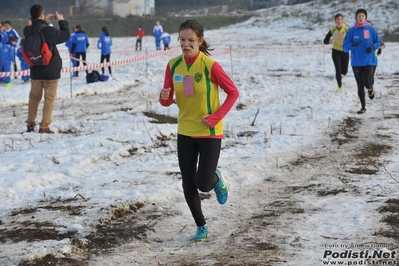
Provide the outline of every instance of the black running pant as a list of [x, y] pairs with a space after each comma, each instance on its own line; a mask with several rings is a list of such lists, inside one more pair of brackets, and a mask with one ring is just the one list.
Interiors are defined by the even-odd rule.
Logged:
[[14, 71], [17, 72], [18, 70], [17, 64], [15, 60], [15, 54], [14, 56], [14, 63], [15, 61], [14, 67]]
[[342, 87], [342, 76], [340, 75], [346, 75], [348, 71], [349, 57], [349, 53], [347, 53], [333, 49], [332, 52], [332, 60], [333, 60], [336, 72], [337, 73], [335, 73], [338, 86], [338, 87]]
[[[104, 61], [104, 58], [108, 64], [110, 60], [110, 54], [101, 54], [100, 64], [101, 63], [105, 62]], [[111, 66], [108, 66], [108, 70], [110, 75], [112, 75], [111, 68]], [[104, 74], [105, 70], [104, 72], [104, 67], [100, 68], [102, 69], [102, 74]]]
[[[17, 72], [18, 70], [17, 64], [15, 59], [16, 57], [14, 53], [14, 67], [13, 65], [14, 69], [14, 72]], [[17, 79], [17, 76], [14, 76], [14, 79]]]
[[[81, 58], [83, 62], [83, 65], [86, 66], [87, 66], [86, 59], [86, 52], [75, 52], [75, 58], [79, 59]], [[80, 63], [80, 60], [76, 60], [76, 67], [79, 67]], [[80, 71], [76, 71], [75, 73], [77, 77], [78, 76], [78, 72]], [[86, 71], [86, 74], [88, 74], [88, 70], [84, 70]]]
[[358, 89], [358, 94], [361, 104], [362, 109], [365, 109], [366, 104], [365, 101], [365, 93], [364, 86], [368, 89], [372, 88], [373, 84], [374, 76], [374, 66], [365, 66], [357, 67], [353, 66], [352, 68], [354, 73]]
[[181, 172], [183, 189], [185, 198], [197, 226], [202, 226], [206, 224], [203, 213], [202, 214], [201, 202], [198, 190], [204, 192], [208, 192], [214, 188], [218, 181], [218, 178], [215, 173], [219, 159], [221, 144], [221, 139], [203, 138], [195, 138], [184, 136], [179, 134], [177, 138], [177, 149], [179, 165]]
[[140, 50], [142, 50], [142, 40], [141, 39], [137, 39], [136, 42], [136, 50], [137, 50], [139, 46]]

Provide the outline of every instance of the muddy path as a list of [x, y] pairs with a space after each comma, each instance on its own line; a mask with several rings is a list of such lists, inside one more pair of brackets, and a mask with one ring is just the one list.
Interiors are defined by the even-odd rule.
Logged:
[[[53, 199], [45, 202], [38, 202], [36, 207], [23, 208], [10, 211], [8, 219], [0, 221], [0, 244], [27, 242], [27, 246], [37, 241], [69, 239], [73, 245], [73, 251], [66, 257], [54, 254], [22, 262], [18, 265], [207, 265], [323, 265], [323, 252], [331, 246], [352, 244], [363, 245], [378, 244], [397, 245], [399, 238], [399, 199], [394, 197], [398, 181], [390, 169], [390, 155], [398, 153], [399, 133], [398, 128], [399, 109], [396, 94], [377, 95], [375, 101], [384, 102], [380, 111], [364, 115], [350, 114], [345, 119], [333, 123], [309, 146], [297, 151], [295, 156], [290, 155], [271, 158], [266, 154], [258, 156], [257, 160], [241, 158], [258, 181], [255, 187], [253, 182], [245, 183], [245, 173], [230, 172], [230, 178], [240, 180], [231, 183], [229, 200], [227, 206], [215, 206], [213, 194], [202, 194], [207, 221], [215, 228], [207, 241], [195, 243], [188, 240], [192, 232], [191, 225], [174, 223], [175, 217], [188, 215], [176, 210], [175, 205], [182, 206], [185, 202], [173, 202], [168, 206], [136, 202], [128, 202], [110, 208], [106, 215], [94, 219], [91, 232], [81, 236], [71, 232], [59, 233], [51, 223], [52, 216], [42, 222], [34, 219], [35, 213], [43, 209], [54, 211], [56, 217], [84, 216], [92, 206], [80, 195], [68, 200]], [[234, 165], [224, 161], [223, 168], [234, 169]], [[398, 86], [399, 78], [394, 75], [392, 86]], [[26, 255], [29, 249], [14, 252]], [[110, 108], [109, 112], [121, 109], [115, 106]], [[0, 261], [7, 261], [5, 257], [0, 253]], [[17, 108], [21, 114], [24, 109]], [[82, 102], [82, 107], [89, 103]], [[13, 111], [12, 107], [6, 111]], [[0, 124], [1, 131], [4, 125]]]

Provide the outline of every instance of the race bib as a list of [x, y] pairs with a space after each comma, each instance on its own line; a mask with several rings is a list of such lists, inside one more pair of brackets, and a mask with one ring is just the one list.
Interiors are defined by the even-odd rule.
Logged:
[[194, 78], [191, 76], [184, 76], [183, 81], [184, 91], [184, 95], [187, 96], [193, 96], [195, 94], [194, 91]]
[[370, 38], [370, 34], [369, 30], [365, 30], [363, 31], [364, 33], [364, 39], [369, 39]]

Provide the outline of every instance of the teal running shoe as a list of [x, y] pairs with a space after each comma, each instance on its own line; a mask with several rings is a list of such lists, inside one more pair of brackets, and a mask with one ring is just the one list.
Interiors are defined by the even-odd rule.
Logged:
[[228, 196], [228, 190], [226, 185], [225, 185], [223, 177], [220, 171], [216, 169], [215, 174], [218, 176], [219, 180], [214, 189], [215, 193], [216, 193], [217, 201], [221, 204], [225, 204], [227, 200]]
[[196, 241], [201, 241], [206, 239], [208, 234], [208, 227], [206, 226], [199, 226], [197, 227], [197, 231], [196, 233], [191, 240]]

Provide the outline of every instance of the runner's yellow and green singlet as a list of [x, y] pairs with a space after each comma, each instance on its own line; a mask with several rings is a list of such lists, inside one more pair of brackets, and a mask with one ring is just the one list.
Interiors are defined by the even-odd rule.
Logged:
[[[211, 81], [211, 70], [215, 60], [200, 52], [199, 56], [192, 65], [187, 65], [182, 55], [172, 59], [169, 62], [169, 66], [171, 71], [176, 98], [176, 102], [179, 108], [178, 122], [178, 134], [195, 137], [202, 137], [223, 135], [223, 121], [220, 121], [215, 127], [210, 129], [201, 122], [203, 116], [212, 114], [218, 110], [220, 105], [218, 85]], [[194, 95], [190, 96], [186, 96], [184, 93], [184, 76], [190, 76], [193, 78], [194, 90]]]

